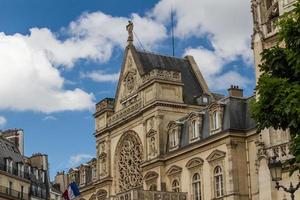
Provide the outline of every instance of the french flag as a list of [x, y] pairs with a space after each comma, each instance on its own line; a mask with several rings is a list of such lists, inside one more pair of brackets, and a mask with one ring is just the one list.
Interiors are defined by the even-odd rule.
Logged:
[[79, 189], [78, 188], [75, 182], [72, 182], [65, 191], [62, 196], [65, 200], [70, 200], [74, 199], [80, 195]]

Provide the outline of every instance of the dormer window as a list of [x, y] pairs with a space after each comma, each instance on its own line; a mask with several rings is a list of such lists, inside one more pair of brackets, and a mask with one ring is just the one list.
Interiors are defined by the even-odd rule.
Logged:
[[191, 112], [189, 116], [188, 117], [188, 123], [189, 135], [189, 139], [190, 143], [200, 140], [202, 126], [203, 116], [204, 113], [194, 112], [192, 114]]
[[196, 120], [192, 120], [191, 125], [192, 135], [192, 139], [198, 138], [199, 136], [199, 128]]
[[87, 170], [83, 169], [80, 174], [80, 184], [83, 185], [86, 183], [86, 171]]
[[179, 141], [181, 129], [181, 124], [178, 122], [173, 121], [169, 123], [168, 128], [169, 145], [169, 150], [174, 150], [178, 148], [179, 146]]
[[18, 163], [18, 174], [20, 177], [24, 177], [24, 164], [22, 163]]
[[13, 171], [13, 161], [9, 158], [7, 158], [6, 161], [6, 170], [8, 173], [12, 173]]
[[210, 122], [210, 128], [211, 134], [213, 134], [222, 130], [222, 126], [223, 120], [222, 122], [224, 110], [225, 104], [219, 103], [213, 103], [215, 104], [211, 104], [209, 108]]

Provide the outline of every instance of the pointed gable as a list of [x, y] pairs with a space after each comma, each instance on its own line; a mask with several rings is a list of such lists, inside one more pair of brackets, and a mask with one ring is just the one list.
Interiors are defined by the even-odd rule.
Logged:
[[222, 151], [218, 150], [215, 150], [205, 159], [209, 162], [220, 159], [225, 157], [226, 153]]
[[121, 110], [122, 108], [122, 104], [123, 100], [127, 97], [130, 97], [130, 95], [133, 95], [138, 88], [141, 83], [141, 76], [145, 73], [142, 67], [136, 54], [136, 50], [134, 46], [129, 44], [126, 48], [124, 56], [120, 74], [116, 93], [115, 99], [115, 112]]

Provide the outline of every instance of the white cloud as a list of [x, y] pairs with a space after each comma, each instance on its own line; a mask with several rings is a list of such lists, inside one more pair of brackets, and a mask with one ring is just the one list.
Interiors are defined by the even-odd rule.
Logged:
[[238, 73], [234, 71], [230, 71], [221, 75], [217, 75], [213, 77], [210, 77], [209, 82], [210, 80], [210, 83], [215, 90], [222, 90], [230, 88], [231, 85], [237, 85], [241, 88], [245, 88], [250, 84], [252, 83], [250, 79], [241, 75]]
[[57, 118], [51, 115], [47, 115], [49, 116], [45, 116], [42, 120], [44, 121], [53, 120], [51, 121], [56, 120], [57, 120]]
[[192, 55], [198, 65], [200, 70], [203, 74], [210, 88], [214, 90], [222, 90], [227, 89], [232, 85], [237, 85], [241, 87], [241, 88], [245, 88], [250, 84], [252, 83], [251, 80], [235, 71], [231, 71], [224, 73], [222, 72], [223, 68], [224, 65], [229, 62], [226, 58], [219, 56], [216, 52], [205, 49], [201, 47], [196, 48], [186, 49], [184, 54], [187, 55]]
[[91, 109], [93, 106], [93, 95], [89, 94], [78, 88], [71, 90], [64, 90], [64, 79], [60, 74], [59, 69], [54, 68], [46, 55], [45, 51], [34, 48], [28, 41], [29, 36], [19, 35], [21, 34], [9, 35], [5, 35], [4, 33], [0, 33], [0, 72], [1, 76], [0, 89], [0, 96], [6, 98], [1, 98], [0, 105], [0, 109], [23, 110], [31, 110], [45, 112], [47, 113], [52, 112], [66, 110], [78, 110]]
[[75, 167], [80, 164], [84, 162], [86, 162], [94, 157], [88, 154], [78, 154], [76, 155], [71, 156], [68, 163], [68, 167]]
[[[246, 65], [250, 65], [252, 61], [252, 51], [250, 47], [250, 38], [252, 30], [252, 21], [250, 9], [250, 1], [236, 0], [228, 0], [224, 1], [216, 0], [189, 0], [188, 4], [185, 0], [161, 0], [148, 14], [161, 23], [168, 24], [170, 19], [170, 13], [171, 7], [174, 12], [176, 21], [175, 32], [175, 36], [182, 39], [194, 37], [207, 40], [211, 43], [212, 49], [206, 49], [203, 47], [190, 47], [185, 50], [185, 55], [189, 54], [194, 56], [197, 63], [206, 80], [211, 88], [217, 90], [225, 89], [232, 84], [238, 84], [245, 87], [250, 83], [249, 79], [233, 71], [227, 73], [222, 75], [225, 65], [241, 57]], [[230, 78], [227, 80], [224, 78]]]
[[[140, 37], [146, 47], [151, 48], [157, 43], [166, 37], [166, 31], [165, 27], [149, 18], [141, 17], [136, 14], [132, 14], [130, 18], [120, 17], [115, 17], [99, 12], [85, 13], [76, 20], [70, 23], [67, 28], [63, 28], [61, 32], [55, 34], [46, 28], [32, 28], [28, 35], [17, 34], [13, 35], [7, 35], [0, 32], [0, 72], [1, 76], [0, 89], [0, 96], [3, 97], [0, 102], [0, 109], [21, 110], [27, 110], [38, 111], [48, 113], [67, 110], [82, 110], [94, 108], [94, 95], [87, 93], [79, 88], [67, 89], [64, 86], [69, 83], [61, 74], [59, 70], [63, 67], [72, 68], [78, 59], [84, 59], [93, 60], [99, 62], [106, 62], [110, 59], [112, 52], [115, 47], [125, 47], [127, 34], [125, 29], [128, 19], [132, 19], [136, 27], [135, 31]], [[109, 75], [103, 73], [101, 77], [93, 73], [88, 75], [97, 81], [114, 80], [118, 74]]]
[[234, 59], [238, 56], [242, 56], [247, 61], [252, 58], [252, 54], [250, 46], [250, 38], [252, 30], [252, 20], [250, 8], [250, 1], [242, 0], [228, 0], [224, 1], [216, 0], [189, 0], [188, 3], [184, 0], [161, 0], [154, 8], [150, 14], [150, 15], [154, 17], [159, 21], [165, 23], [169, 23], [170, 17], [170, 10], [173, 8], [177, 22], [175, 29], [176, 36], [180, 38], [185, 38], [193, 36], [200, 38], [208, 35], [214, 49], [219, 56], [226, 57], [229, 59]]
[[114, 82], [118, 81], [119, 77], [119, 73], [117, 73], [105, 74], [103, 71], [99, 70], [100, 71], [95, 71], [83, 73], [81, 73], [81, 78], [89, 78], [93, 80], [93, 81], [100, 82]]
[[7, 119], [3, 116], [0, 116], [0, 127], [2, 127], [7, 123]]

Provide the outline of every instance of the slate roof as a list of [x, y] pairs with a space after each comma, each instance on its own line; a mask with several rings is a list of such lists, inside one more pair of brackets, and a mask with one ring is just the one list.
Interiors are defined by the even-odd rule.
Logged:
[[182, 77], [183, 85], [184, 83], [183, 90], [183, 99], [185, 103], [190, 104], [197, 104], [196, 99], [196, 97], [202, 96], [203, 92], [203, 91], [198, 80], [197, 79], [188, 60], [184, 58], [180, 58], [147, 52], [140, 51], [136, 50], [137, 55], [139, 59], [143, 69], [145, 73], [148, 73], [154, 69], [169, 70], [180, 72]]
[[1, 133], [0, 136], [0, 164], [4, 164], [5, 162], [5, 158], [11, 158], [15, 163], [19, 162], [23, 162], [23, 157], [16, 146], [13, 143], [6, 139], [1, 136]]
[[[206, 139], [210, 137], [214, 137], [214, 135], [228, 131], [238, 131], [243, 134], [250, 130], [254, 129], [256, 126], [255, 121], [251, 118], [250, 113], [250, 100], [255, 97], [253, 96], [249, 98], [225, 97], [219, 101], [224, 105], [224, 111], [222, 121], [222, 130], [218, 133], [212, 135], [210, 134], [209, 119], [209, 112], [207, 107], [198, 112], [204, 113], [203, 124], [202, 128], [200, 132], [201, 139], [197, 142], [201, 142]], [[189, 136], [188, 121], [186, 120], [188, 116], [178, 119], [178, 121], [183, 123], [180, 136], [180, 140], [179, 149], [187, 146], [191, 145], [189, 141]], [[167, 143], [167, 152], [169, 146]]]

